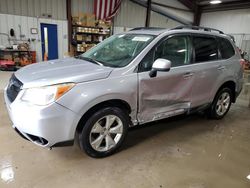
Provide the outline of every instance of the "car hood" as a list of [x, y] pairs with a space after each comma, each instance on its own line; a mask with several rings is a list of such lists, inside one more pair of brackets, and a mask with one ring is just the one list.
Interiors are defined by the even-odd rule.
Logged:
[[15, 76], [23, 83], [23, 88], [37, 87], [56, 84], [60, 83], [73, 82], [75, 83], [91, 81], [101, 79], [107, 78], [110, 74], [113, 68], [101, 66], [84, 60], [73, 58], [67, 58], [65, 59], [61, 59], [38, 63], [26, 66], [15, 72]]

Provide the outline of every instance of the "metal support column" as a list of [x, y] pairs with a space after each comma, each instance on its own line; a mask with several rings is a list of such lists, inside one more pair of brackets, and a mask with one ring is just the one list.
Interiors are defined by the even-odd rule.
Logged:
[[151, 12], [151, 8], [152, 2], [153, 1], [149, 0], [147, 2], [147, 11], [146, 18], [145, 27], [149, 27], [150, 25]]
[[68, 0], [66, 1], [67, 5], [67, 12], [68, 28], [68, 52], [70, 51], [70, 47], [72, 42], [72, 21], [71, 6], [71, 0]]
[[196, 5], [195, 7], [194, 14], [194, 18], [193, 25], [195, 26], [199, 26], [200, 24], [201, 14], [202, 14], [200, 6]]

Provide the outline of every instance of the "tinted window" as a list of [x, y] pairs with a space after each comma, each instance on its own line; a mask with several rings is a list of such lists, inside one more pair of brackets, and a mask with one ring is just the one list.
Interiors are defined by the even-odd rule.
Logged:
[[216, 40], [214, 38], [202, 37], [194, 37], [193, 44], [194, 42], [195, 58], [195, 62], [202, 62], [216, 60], [218, 59], [218, 55], [217, 44]]
[[155, 48], [154, 48], [149, 51], [151, 52], [148, 52], [148, 53], [143, 59], [140, 64], [140, 66], [139, 71], [141, 72], [146, 71], [150, 71], [152, 67], [152, 65], [154, 61], [154, 56]]
[[171, 61], [172, 63], [172, 67], [180, 66], [189, 63], [189, 52], [188, 41], [187, 37], [183, 36], [176, 36], [178, 37], [173, 37], [169, 39], [168, 39], [162, 43], [156, 48], [155, 55], [155, 60], [159, 58], [167, 59]]
[[164, 41], [150, 51], [144, 58], [141, 63], [141, 69], [142, 71], [146, 71], [150, 70], [154, 61], [159, 58], [167, 59], [171, 61], [172, 63], [171, 67], [175, 67], [187, 64], [189, 64], [190, 60], [190, 49], [190, 45], [189, 38], [184, 36], [175, 36]]
[[221, 54], [222, 59], [227, 59], [233, 56], [235, 53], [234, 49], [231, 44], [228, 40], [223, 38], [219, 38], [219, 47]]

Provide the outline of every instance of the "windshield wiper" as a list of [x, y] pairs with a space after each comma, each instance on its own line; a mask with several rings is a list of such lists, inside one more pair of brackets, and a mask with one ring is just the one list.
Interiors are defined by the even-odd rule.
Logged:
[[88, 57], [81, 56], [77, 56], [74, 58], [76, 58], [88, 61], [98, 65], [103, 66], [103, 64], [98, 61]]

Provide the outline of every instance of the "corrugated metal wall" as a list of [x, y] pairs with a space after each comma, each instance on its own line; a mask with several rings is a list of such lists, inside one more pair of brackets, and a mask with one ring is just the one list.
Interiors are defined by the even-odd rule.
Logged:
[[238, 9], [240, 10], [221, 11], [215, 12], [203, 13], [201, 19], [201, 25], [204, 26], [210, 27], [222, 30], [225, 33], [233, 35], [235, 38], [236, 45], [244, 51], [246, 51], [249, 55], [250, 53], [250, 24], [249, 26], [250, 20], [250, 9]]
[[236, 43], [236, 44], [243, 52], [247, 52], [247, 56], [246, 54], [245, 59], [248, 59], [250, 62], [250, 34], [237, 34], [233, 33], [230, 35], [233, 35], [235, 39]]
[[[40, 28], [40, 23], [48, 23], [55, 24], [57, 25], [58, 35], [58, 52], [59, 58], [63, 58], [64, 56], [68, 51], [68, 34], [67, 21], [65, 20], [58, 20], [39, 18], [23, 16], [4, 14], [0, 14], [0, 33], [4, 33], [9, 34], [10, 29], [13, 28], [15, 32], [16, 37], [19, 38], [20, 34], [19, 27], [18, 25], [22, 26], [21, 27], [21, 34], [25, 35], [25, 36], [24, 40], [31, 39], [35, 39], [35, 41], [30, 43], [30, 45], [31, 49], [36, 51], [37, 53], [37, 61], [41, 61], [42, 59], [41, 41]], [[0, 46], [8, 46], [9, 44], [6, 36], [0, 35]], [[38, 34], [31, 34], [30, 29], [32, 28], [37, 28], [38, 30]], [[13, 42], [10, 43], [13, 44]]]
[[62, 20], [66, 20], [67, 19], [66, 6], [66, 0], [0, 0], [0, 13], [5, 14], [9, 14], [25, 16], [36, 17], [44, 17], [43, 14], [52, 15], [52, 19]]
[[71, 5], [72, 13], [73, 17], [74, 15], [78, 15], [80, 13], [93, 13], [94, 11], [94, 0], [71, 0]]
[[150, 26], [152, 27], [156, 27], [171, 28], [181, 25], [180, 23], [166, 17], [159, 14], [155, 12], [152, 12], [151, 10], [151, 19]]
[[226, 33], [241, 33], [250, 34], [250, 29], [249, 25], [250, 21], [250, 9], [238, 9], [240, 10], [223, 11], [204, 13], [202, 14], [201, 19], [201, 25], [215, 28], [219, 29], [225, 32]]
[[[132, 2], [129, 0], [123, 0], [122, 4], [119, 11], [114, 20], [114, 24], [115, 28], [114, 29], [114, 33], [117, 33], [129, 30], [130, 29], [136, 27], [143, 27], [145, 26], [146, 14], [146, 8], [143, 7], [137, 4]], [[169, 28], [174, 27], [181, 24], [173, 20], [166, 17], [155, 12], [151, 11], [151, 19], [150, 26], [153, 27], [162, 27]]]
[[146, 8], [143, 7], [132, 2], [128, 0], [123, 0], [120, 8], [119, 11], [114, 20], [114, 26], [125, 27], [140, 27], [145, 25], [146, 12]]

